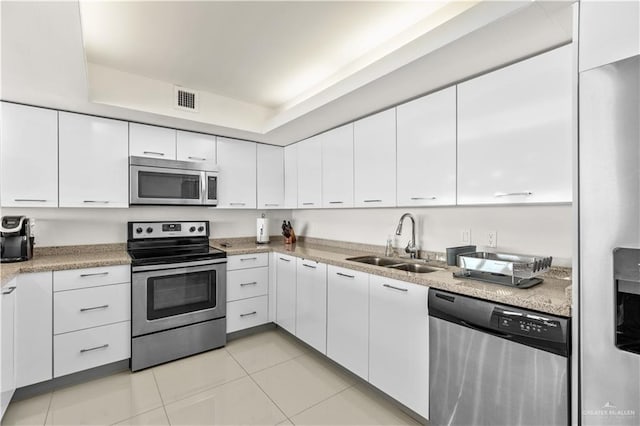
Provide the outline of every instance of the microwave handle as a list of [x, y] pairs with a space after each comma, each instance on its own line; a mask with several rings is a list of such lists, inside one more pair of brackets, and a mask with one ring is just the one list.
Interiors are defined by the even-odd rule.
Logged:
[[206, 172], [202, 172], [201, 175], [200, 181], [201, 185], [201, 198], [200, 200], [202, 205], [206, 205], [207, 197], [207, 179]]

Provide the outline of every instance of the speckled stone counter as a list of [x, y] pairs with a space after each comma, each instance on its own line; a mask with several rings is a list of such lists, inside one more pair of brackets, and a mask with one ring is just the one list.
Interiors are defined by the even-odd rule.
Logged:
[[42, 272], [95, 267], [130, 264], [131, 260], [126, 251], [126, 244], [101, 244], [97, 245], [40, 248], [35, 251], [33, 259], [24, 262], [8, 263], [0, 264], [0, 287], [8, 284], [11, 279], [20, 273]]
[[[219, 240], [211, 240], [212, 246], [225, 250], [229, 256], [273, 251], [337, 266], [431, 287], [460, 294], [476, 297], [496, 302], [535, 310], [546, 313], [569, 317], [571, 316], [571, 280], [545, 276], [542, 284], [529, 289], [520, 289], [473, 280], [454, 278], [452, 273], [458, 271], [458, 268], [446, 266], [444, 262], [433, 261], [428, 264], [446, 269], [426, 274], [421, 274], [365, 264], [346, 260], [347, 258], [364, 255], [379, 254], [368, 250], [357, 250], [357, 245], [349, 244], [348, 248], [302, 242], [292, 245], [284, 245], [281, 240], [273, 241], [269, 244], [259, 246], [253, 239], [237, 239]], [[231, 245], [223, 246], [224, 242]]]

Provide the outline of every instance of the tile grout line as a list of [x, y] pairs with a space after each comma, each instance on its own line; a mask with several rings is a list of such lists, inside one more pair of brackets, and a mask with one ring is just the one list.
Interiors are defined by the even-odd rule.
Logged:
[[[317, 402], [297, 413], [293, 416], [292, 417], [298, 416], [299, 415], [315, 407], [344, 392], [356, 386], [356, 382], [339, 391]], [[290, 417], [289, 420], [291, 421]]]
[[[282, 364], [309, 354], [309, 353], [305, 351], [305, 352], [302, 353], [294, 356], [286, 360], [278, 362], [274, 364], [260, 369], [250, 373], [246, 370], [244, 371], [247, 371], [247, 375], [250, 375], [262, 372], [269, 369], [270, 368], [281, 365]], [[240, 364], [240, 362], [236, 360], [237, 363]], [[235, 361], [235, 356], [234, 359]]]
[[168, 415], [166, 408], [165, 402], [158, 384], [157, 379], [155, 375], [155, 372], [151, 368], [151, 373], [159, 395], [164, 413], [168, 424], [171, 425], [171, 422]]
[[[274, 405], [280, 412], [284, 415], [285, 419], [290, 421], [290, 419], [284, 411], [271, 397], [256, 381], [253, 377], [239, 361], [235, 358], [231, 352], [227, 350], [227, 352], [232, 358], [245, 372], [250, 379], [260, 390]], [[258, 371], [263, 371], [267, 368], [263, 369]], [[282, 420], [281, 423], [286, 420]], [[291, 358], [294, 359], [296, 358]], [[278, 363], [281, 364], [283, 363]]]
[[53, 395], [55, 391], [51, 391], [51, 392], [47, 409], [45, 417], [43, 424], [43, 426], [47, 424], [47, 420], [49, 416], [49, 411], [50, 413], [53, 397]]

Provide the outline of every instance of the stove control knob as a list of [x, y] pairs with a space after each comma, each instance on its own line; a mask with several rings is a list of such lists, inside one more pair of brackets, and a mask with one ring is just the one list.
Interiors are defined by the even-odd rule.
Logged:
[[205, 228], [203, 226], [199, 226], [198, 229], [199, 232], [203, 232]]
[[148, 227], [146, 230], [147, 233], [151, 233], [153, 232], [153, 228], [152, 227]]
[[138, 235], [139, 234], [143, 232], [143, 229], [140, 227], [137, 227], [135, 231]]
[[195, 232], [196, 229], [195, 226], [191, 226], [189, 230], [191, 232]]

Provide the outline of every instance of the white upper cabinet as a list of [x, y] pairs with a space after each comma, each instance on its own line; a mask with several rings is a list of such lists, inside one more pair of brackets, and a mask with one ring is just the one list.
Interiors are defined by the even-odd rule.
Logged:
[[182, 161], [205, 162], [212, 165], [216, 165], [216, 137], [212, 135], [184, 131], [178, 130], [176, 134], [176, 159]]
[[127, 122], [71, 113], [59, 112], [59, 161], [60, 165], [59, 180], [60, 207], [128, 207], [128, 129]]
[[257, 144], [257, 208], [262, 209], [280, 209], [284, 208], [284, 193], [285, 189], [284, 178], [284, 149], [281, 147], [262, 144]]
[[298, 187], [297, 150], [298, 144], [292, 144], [284, 147], [284, 208], [293, 209], [297, 208], [298, 202]]
[[580, 51], [579, 66], [581, 71], [611, 63], [640, 54], [640, 1], [586, 1], [582, 0], [580, 4], [579, 47]]
[[322, 203], [323, 207], [332, 208], [344, 208], [353, 207], [354, 203], [353, 184], [354, 175], [353, 164], [353, 122], [325, 133], [322, 138]]
[[129, 123], [129, 130], [130, 147], [129, 151], [130, 155], [135, 156], [164, 159], [176, 160], [176, 130], [174, 129], [135, 123]]
[[219, 137], [217, 143], [219, 175], [218, 182], [218, 208], [234, 208], [238, 209], [245, 208], [256, 209], [256, 143]]
[[407, 206], [452, 205], [456, 204], [456, 87], [451, 87], [397, 107], [397, 206]]
[[298, 143], [298, 208], [318, 208], [322, 207], [322, 139], [325, 135], [317, 135]]
[[58, 207], [58, 111], [2, 102], [1, 106], [0, 141], [0, 163], [1, 169], [0, 192], [1, 206], [6, 207]]
[[395, 109], [390, 109], [360, 120], [354, 123], [354, 201], [355, 207], [386, 207], [395, 206], [396, 202], [396, 120]]
[[556, 203], [572, 201], [572, 126], [573, 100], [572, 45], [567, 45], [458, 85], [458, 204]]

